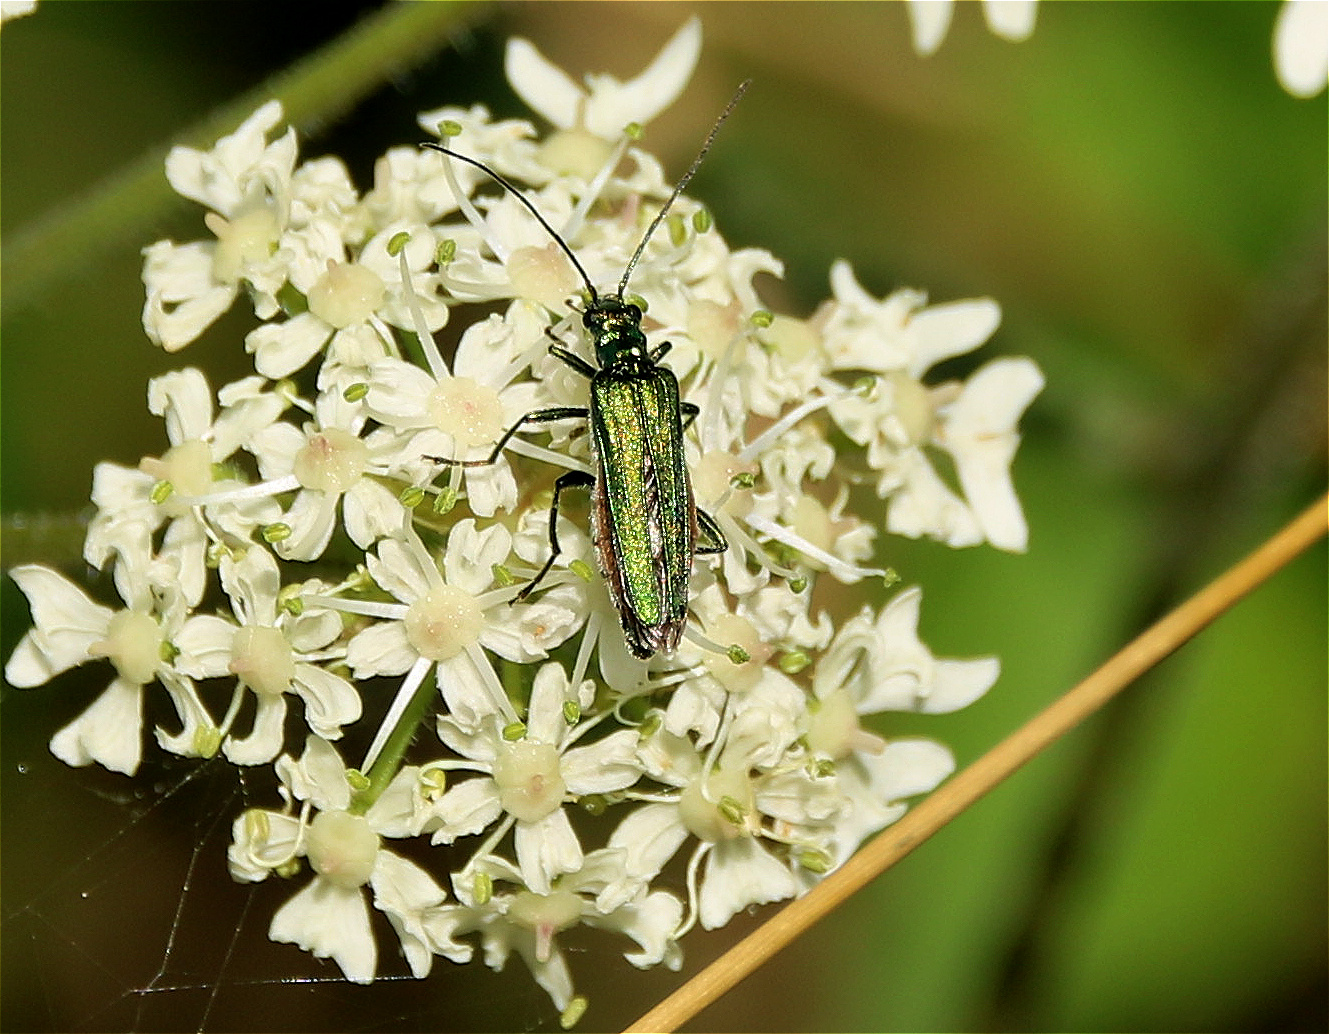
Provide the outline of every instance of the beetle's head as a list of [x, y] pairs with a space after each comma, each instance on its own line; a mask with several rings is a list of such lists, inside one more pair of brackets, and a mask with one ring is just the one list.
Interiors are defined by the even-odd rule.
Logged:
[[612, 333], [631, 327], [639, 329], [643, 314], [640, 306], [624, 301], [619, 295], [600, 295], [583, 313], [583, 322], [588, 331], [597, 337], [606, 333]]
[[628, 354], [643, 359], [647, 356], [645, 336], [641, 328], [642, 310], [639, 305], [626, 301], [617, 294], [599, 296], [583, 313], [583, 323], [592, 338], [599, 364], [605, 366]]

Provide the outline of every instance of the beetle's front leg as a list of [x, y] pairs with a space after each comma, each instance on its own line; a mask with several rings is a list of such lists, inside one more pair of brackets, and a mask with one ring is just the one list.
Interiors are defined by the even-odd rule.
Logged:
[[704, 510], [697, 508], [696, 513], [699, 530], [705, 534], [711, 541], [704, 546], [700, 542], [694, 547], [697, 554], [720, 554], [728, 551], [728, 540], [714, 518]]

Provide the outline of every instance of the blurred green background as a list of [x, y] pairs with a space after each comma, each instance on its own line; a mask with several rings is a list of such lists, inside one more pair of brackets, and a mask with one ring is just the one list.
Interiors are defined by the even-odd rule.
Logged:
[[[646, 143], [679, 174], [740, 78], [756, 80], [689, 192], [705, 200], [732, 244], [766, 246], [788, 264], [787, 281], [766, 284], [771, 307], [806, 316], [826, 294], [829, 262], [846, 257], [872, 292], [921, 286], [937, 301], [990, 294], [1003, 305], [1004, 325], [977, 358], [1027, 353], [1047, 372], [1048, 386], [1029, 412], [1015, 477], [1030, 520], [1031, 548], [1025, 557], [888, 540], [887, 561], [924, 589], [923, 636], [940, 656], [1000, 653], [1004, 675], [987, 698], [961, 715], [891, 721], [883, 729], [937, 735], [967, 763], [1098, 664], [1145, 623], [1252, 548], [1324, 490], [1326, 414], [1326, 97], [1296, 101], [1276, 85], [1269, 52], [1276, 3], [1042, 3], [1032, 39], [1015, 45], [989, 34], [975, 5], [961, 4], [939, 53], [917, 57], [901, 4], [699, 4], [707, 38], [697, 76], [678, 104], [650, 126]], [[1107, 709], [1008, 782], [693, 1023], [696, 1030], [1326, 1030], [1326, 555], [1323, 542]], [[244, 371], [242, 306], [183, 356], [165, 357], [142, 336], [139, 250], [159, 237], [202, 238], [202, 210], [171, 198], [158, 169], [167, 142], [351, 32], [368, 41], [332, 90], [316, 87], [295, 111], [304, 157], [339, 153], [365, 189], [377, 153], [418, 139], [417, 110], [480, 100], [505, 117], [525, 114], [502, 80], [502, 41], [523, 34], [568, 71], [635, 75], [695, 7], [675, 4], [309, 5], [49, 2], [0, 34], [4, 566], [42, 558], [82, 577], [76, 550], [94, 462], [160, 453], [162, 429], [144, 408], [147, 377], [194, 362], [217, 384]], [[45, 749], [49, 734], [84, 708], [109, 677], [95, 669], [3, 697], [3, 1025], [5, 1029], [530, 1029], [557, 1026], [546, 999], [515, 960], [503, 975], [440, 961], [429, 980], [387, 979], [367, 989], [340, 983], [333, 967], [263, 937], [284, 887], [239, 888], [225, 875], [224, 846], [250, 786], [223, 765], [150, 764], [138, 780], [61, 766]], [[680, 982], [667, 971], [638, 974], [594, 937], [567, 940], [579, 989], [592, 997], [584, 1029], [620, 1028]], [[770, 912], [685, 940], [688, 975]], [[6, 657], [27, 624], [25, 601], [6, 579], [2, 630]], [[386, 947], [380, 971], [405, 972]]]

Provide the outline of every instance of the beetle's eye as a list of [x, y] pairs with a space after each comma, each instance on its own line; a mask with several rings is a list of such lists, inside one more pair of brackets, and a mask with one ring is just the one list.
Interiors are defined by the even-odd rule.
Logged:
[[627, 317], [634, 322], [642, 320], [642, 311], [636, 304], [627, 304], [624, 310]]

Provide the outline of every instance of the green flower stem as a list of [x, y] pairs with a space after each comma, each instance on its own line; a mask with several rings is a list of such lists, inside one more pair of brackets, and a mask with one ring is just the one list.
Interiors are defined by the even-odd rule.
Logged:
[[0, 260], [5, 272], [4, 309], [9, 312], [33, 301], [42, 291], [79, 270], [93, 265], [101, 253], [141, 247], [151, 228], [175, 205], [194, 204], [174, 194], [164, 178], [163, 163], [171, 144], [208, 148], [221, 136], [232, 131], [267, 99], [281, 99], [288, 123], [304, 130], [333, 122], [388, 79], [420, 63], [444, 45], [462, 21], [474, 18], [481, 6], [473, 0], [438, 0], [427, 3], [395, 3], [368, 17], [328, 45], [221, 108], [166, 145], [153, 148], [93, 188], [7, 239]]
[[431, 714], [437, 698], [436, 679], [436, 664], [431, 666], [367, 774], [368, 786], [356, 795], [353, 810], [361, 814], [375, 802], [400, 769], [406, 751], [412, 742], [421, 723]]

